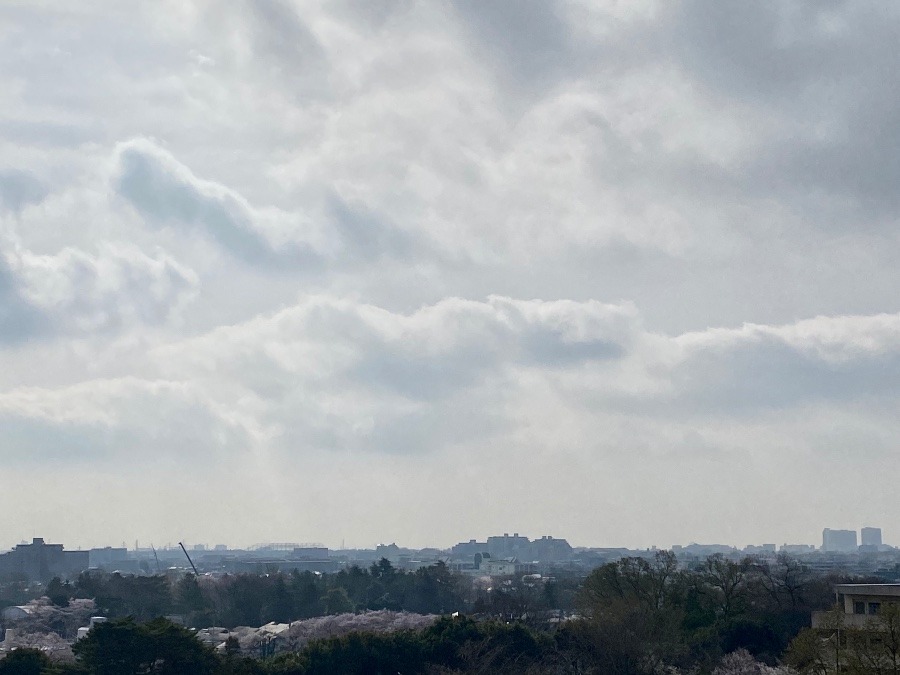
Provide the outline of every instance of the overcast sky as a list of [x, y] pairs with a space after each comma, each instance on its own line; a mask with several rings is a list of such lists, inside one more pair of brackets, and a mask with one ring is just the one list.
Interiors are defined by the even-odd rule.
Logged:
[[36, 535], [75, 546], [178, 542], [240, 545], [271, 541], [438, 546], [503, 532], [566, 537], [573, 545], [668, 546], [678, 543], [821, 543], [821, 529], [883, 526], [887, 543], [900, 544], [896, 515], [900, 415], [900, 2], [884, 1], [609, 0], [421, 1], [414, 0], [56, 1], [4, 0], [0, 13], [0, 549]]

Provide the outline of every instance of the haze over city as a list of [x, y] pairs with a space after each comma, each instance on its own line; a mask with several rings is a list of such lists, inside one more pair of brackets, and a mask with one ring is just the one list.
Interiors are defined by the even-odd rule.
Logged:
[[886, 542], [896, 543], [896, 452], [900, 429], [900, 206], [899, 5], [893, 2], [761, 3], [715, 0], [424, 2], [401, 0], [81, 3], [7, 0], [0, 11], [0, 292], [0, 551], [37, 536], [75, 548], [188, 541], [242, 546], [269, 541], [321, 542], [329, 547], [446, 546], [503, 532], [551, 534], [578, 546], [667, 547], [677, 543], [822, 543], [822, 528], [884, 527]]

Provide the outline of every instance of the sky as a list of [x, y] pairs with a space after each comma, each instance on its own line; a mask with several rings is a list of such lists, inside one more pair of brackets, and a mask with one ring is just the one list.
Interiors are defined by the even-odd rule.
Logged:
[[821, 529], [882, 526], [886, 543], [900, 544], [896, 499], [900, 406], [900, 3], [883, 1], [605, 0], [434, 0], [149, 0], [133, 2], [6, 0], [0, 6], [0, 412], [0, 549], [37, 536], [76, 547], [120, 544], [306, 542], [365, 547], [383, 543], [439, 547], [503, 532], [564, 537], [573, 545], [648, 547], [691, 543], [821, 543]]

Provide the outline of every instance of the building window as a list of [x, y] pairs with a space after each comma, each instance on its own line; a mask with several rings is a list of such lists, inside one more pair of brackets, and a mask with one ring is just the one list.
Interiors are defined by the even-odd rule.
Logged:
[[880, 610], [880, 602], [870, 602], [868, 606], [869, 614], [874, 615], [878, 614]]
[[866, 603], [862, 601], [854, 601], [854, 614], [858, 614], [861, 615], [865, 614], [866, 610]]

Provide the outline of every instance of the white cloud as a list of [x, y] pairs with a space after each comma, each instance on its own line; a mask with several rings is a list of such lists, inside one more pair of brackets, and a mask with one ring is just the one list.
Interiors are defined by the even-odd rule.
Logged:
[[[771, 387], [747, 386], [746, 379], [810, 364], [828, 371], [837, 352], [845, 374], [865, 375], [877, 367], [896, 380], [896, 352], [882, 337], [898, 317], [843, 317], [731, 330], [716, 329], [672, 338], [646, 332], [634, 307], [563, 301], [546, 302], [491, 298], [484, 302], [447, 300], [405, 315], [344, 299], [313, 297], [273, 315], [145, 352], [137, 346], [130, 369], [147, 373], [141, 378], [98, 379], [60, 388], [15, 388], [0, 396], [4, 443], [19, 449], [6, 457], [12, 468], [50, 460], [75, 471], [96, 461], [123, 463], [123, 481], [160, 462], [198, 468], [210, 461], [255, 472], [278, 467], [264, 487], [290, 502], [291, 484], [302, 474], [305, 488], [323, 496], [333, 480], [357, 499], [376, 499], [374, 489], [402, 490], [413, 498], [438, 473], [447, 496], [476, 498], [477, 490], [490, 490], [493, 475], [512, 482], [490, 527], [501, 527], [499, 515], [552, 526], [535, 503], [537, 495], [568, 489], [567, 507], [614, 508], [639, 493], [647, 514], [630, 516], [658, 538], [679, 521], [656, 513], [665, 500], [682, 499], [692, 510], [739, 489], [772, 501], [772, 516], [777, 512], [777, 490], [790, 490], [821, 503], [821, 497], [789, 482], [789, 474], [811, 460], [844, 463], [843, 444], [852, 439], [858, 459], [874, 465], [888, 460], [896, 422], [889, 423], [900, 405], [895, 392], [872, 381], [822, 397], [820, 382], [771, 379]], [[712, 397], [733, 398], [734, 390], [756, 398], [751, 416], [744, 405], [716, 405]], [[786, 346], [774, 364], [767, 344], [778, 335]], [[601, 530], [609, 537], [627, 537], [627, 527], [613, 523]], [[445, 522], [437, 526], [447, 537], [462, 535]], [[346, 528], [355, 538], [366, 535], [360, 524]], [[715, 532], [700, 520], [690, 519], [699, 532]], [[439, 522], [439, 502], [424, 511]], [[673, 479], [697, 498], [672, 489]], [[874, 396], [875, 403], [859, 406], [860, 396]], [[426, 536], [415, 518], [414, 537]], [[352, 505], [328, 507], [352, 513]], [[833, 477], [816, 475], [827, 486]], [[600, 342], [605, 349], [583, 349]]]
[[746, 324], [738, 329], [717, 329], [682, 335], [677, 342], [690, 351], [723, 348], [739, 348], [741, 344], [749, 345], [777, 342], [801, 354], [806, 354], [830, 364], [839, 364], [857, 359], [886, 357], [897, 354], [900, 349], [900, 314], [881, 314], [872, 316], [854, 316], [818, 317], [783, 326], [773, 326]]
[[164, 323], [179, 312], [195, 293], [197, 278], [194, 272], [159, 250], [150, 255], [132, 246], [104, 244], [97, 255], [91, 255], [81, 250], [68, 247], [53, 255], [39, 255], [20, 247], [13, 248], [6, 261], [16, 279], [22, 299], [48, 318], [48, 328], [77, 333], [99, 333], [140, 324], [153, 326]]
[[[203, 336], [150, 349], [137, 343], [131, 369], [147, 374], [132, 383], [165, 398], [169, 389], [158, 390], [157, 381], [198, 392], [224, 419], [233, 414], [263, 442], [304, 439], [306, 450], [344, 449], [378, 453], [400, 443], [419, 455], [458, 441], [457, 429], [439, 420], [469, 418], [467, 423], [510, 444], [532, 400], [549, 401], [564, 416], [589, 415], [582, 423], [591, 428], [591, 414], [658, 419], [657, 424], [674, 423], [672, 409], [684, 420], [729, 415], [738, 424], [744, 408], [787, 409], [821, 401], [851, 403], [861, 396], [886, 397], [885, 384], [897, 374], [898, 358], [892, 343], [884, 338], [885, 328], [900, 322], [898, 317], [845, 317], [729, 331], [718, 329], [672, 338], [644, 331], [634, 307], [563, 301], [525, 301], [495, 297], [483, 302], [449, 299], [406, 315], [344, 299], [313, 297], [269, 317], [259, 317], [241, 325], [216, 329]], [[104, 396], [95, 409], [114, 416], [105, 379], [60, 391], [14, 388], [5, 400], [29, 402], [6, 410], [32, 416], [31, 407], [46, 396], [57, 410], [68, 399], [80, 406], [97, 394]], [[419, 437], [418, 425], [436, 432], [418, 447], [399, 437]], [[156, 404], [146, 411], [152, 417], [161, 413]]]

